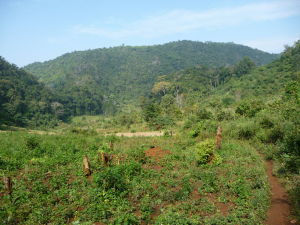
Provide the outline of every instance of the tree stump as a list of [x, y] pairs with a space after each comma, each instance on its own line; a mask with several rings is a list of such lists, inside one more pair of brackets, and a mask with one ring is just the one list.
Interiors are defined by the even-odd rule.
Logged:
[[114, 142], [112, 140], [111, 142], [110, 140], [109, 145], [110, 150], [113, 150], [114, 146]]
[[86, 176], [90, 176], [91, 174], [90, 165], [89, 160], [87, 156], [84, 156], [83, 161], [83, 170]]
[[216, 149], [220, 149], [221, 148], [222, 138], [222, 130], [221, 126], [218, 126], [216, 138]]
[[11, 196], [12, 192], [12, 181], [10, 177], [3, 177], [4, 186], [7, 193], [7, 194]]
[[99, 158], [100, 159], [101, 157], [101, 160], [104, 166], [109, 166], [109, 165], [113, 158], [113, 155], [107, 153], [101, 152]]

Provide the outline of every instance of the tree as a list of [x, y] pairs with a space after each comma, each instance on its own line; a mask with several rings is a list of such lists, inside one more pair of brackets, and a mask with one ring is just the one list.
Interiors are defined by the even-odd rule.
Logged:
[[241, 60], [235, 67], [234, 65], [233, 73], [238, 77], [239, 77], [250, 72], [254, 67], [255, 69], [255, 63], [248, 57], [244, 57], [243, 60]]

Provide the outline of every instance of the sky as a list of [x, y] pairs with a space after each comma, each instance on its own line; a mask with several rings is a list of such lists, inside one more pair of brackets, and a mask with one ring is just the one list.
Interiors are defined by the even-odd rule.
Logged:
[[147, 1], [139, 0], [54, 0], [0, 0], [0, 55], [10, 62], [19, 66], [23, 66], [33, 62], [49, 60], [68, 52], [91, 49], [124, 45], [134, 46], [160, 44], [180, 40], [227, 42], [232, 42], [245, 45], [272, 53], [281, 53], [286, 45], [290, 46], [296, 41], [300, 39], [300, 0], [156, 0]]

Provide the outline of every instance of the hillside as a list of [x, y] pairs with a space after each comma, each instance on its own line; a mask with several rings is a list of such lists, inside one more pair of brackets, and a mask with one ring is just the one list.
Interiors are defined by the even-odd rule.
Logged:
[[238, 63], [232, 66], [225, 66], [214, 68], [203, 66], [198, 66], [168, 74], [169, 75], [159, 76], [155, 82], [152, 89], [152, 96], [160, 98], [168, 94], [174, 97], [181, 95], [188, 99], [192, 99], [196, 102], [210, 101], [212, 99], [218, 101], [231, 98], [231, 102], [254, 97], [263, 99], [272, 98], [281, 94], [285, 91], [285, 86], [290, 82], [299, 79], [299, 62], [300, 58], [299, 45], [299, 41], [294, 46], [287, 49], [280, 58], [266, 65], [260, 66], [256, 66], [250, 58], [246, 57]]
[[25, 71], [7, 62], [0, 56], [0, 124], [23, 126], [42, 126], [49, 123], [56, 124], [58, 119], [65, 119], [66, 117], [62, 104], [57, 100], [52, 92], [42, 84], [38, 82], [36, 78]]
[[125, 46], [110, 48], [106, 48], [69, 53], [52, 60], [42, 63], [34, 63], [27, 66], [24, 69], [31, 73], [47, 84], [57, 90], [63, 90], [64, 93], [78, 93], [75, 89], [88, 90], [97, 90], [97, 92], [92, 91], [91, 95], [101, 100], [103, 94], [103, 106], [105, 112], [114, 111], [115, 105], [126, 100], [133, 100], [149, 91], [158, 76], [189, 68], [198, 65], [205, 65], [210, 67], [214, 67], [232, 65], [238, 62], [246, 56], [250, 57], [257, 65], [266, 64], [278, 58], [278, 55], [264, 52], [244, 46], [231, 43], [223, 43], [182, 41], [168, 43], [163, 45], [133, 47]]
[[[49, 132], [30, 131], [0, 132], [0, 169], [5, 180], [10, 180], [12, 185], [0, 185], [0, 221], [4, 224], [134, 224], [182, 224], [201, 225], [224, 224], [276, 224], [272, 221], [282, 224], [297, 224], [300, 219], [300, 151], [300, 106], [299, 64], [300, 47], [299, 42], [283, 53], [280, 59], [266, 66], [256, 68], [249, 57], [230, 67], [212, 68], [200, 66], [159, 77], [153, 87], [148, 99], [144, 98], [141, 111], [123, 114], [112, 117], [100, 115], [74, 117], [69, 124], [62, 124]], [[153, 133], [154, 128], [161, 129], [160, 136], [140, 135]], [[236, 88], [241, 91], [240, 99], [235, 97]], [[278, 177], [285, 183], [280, 185]]]

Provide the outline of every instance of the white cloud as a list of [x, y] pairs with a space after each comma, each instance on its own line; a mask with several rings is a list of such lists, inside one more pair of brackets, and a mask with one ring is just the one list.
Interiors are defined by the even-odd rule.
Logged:
[[151, 17], [134, 22], [130, 24], [123, 25], [121, 28], [109, 29], [97, 26], [89, 25], [90, 26], [80, 25], [75, 26], [73, 30], [77, 33], [95, 35], [110, 38], [123, 38], [137, 36], [149, 38], [154, 37], [160, 37], [165, 35], [169, 35], [205, 28], [222, 28], [241, 24], [245, 22], [254, 22], [280, 19], [300, 14], [300, 1], [296, 0], [289, 0], [285, 1], [276, 1], [251, 4], [229, 8], [216, 9], [204, 11], [174, 10], [161, 15]]
[[241, 44], [242, 44], [255, 48], [268, 52], [273, 53], [279, 53], [283, 51], [285, 45], [292, 46], [296, 41], [300, 39], [300, 35], [297, 37], [282, 37], [278, 38], [274, 37], [267, 38], [256, 40], [250, 40], [241, 42]]

